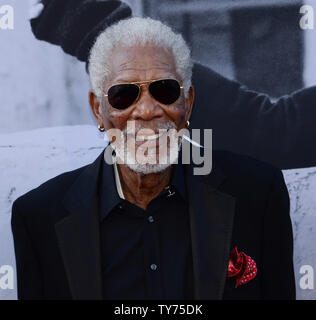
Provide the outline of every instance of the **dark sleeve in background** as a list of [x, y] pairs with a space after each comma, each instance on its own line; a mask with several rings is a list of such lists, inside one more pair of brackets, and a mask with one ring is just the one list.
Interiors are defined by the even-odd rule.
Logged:
[[61, 47], [65, 53], [75, 56], [79, 61], [87, 62], [92, 47], [98, 35], [107, 27], [123, 19], [130, 18], [132, 13], [129, 6], [123, 2], [114, 0], [42, 0], [44, 8], [40, 15], [36, 18], [30, 20], [32, 31], [34, 35], [38, 40], [42, 40]]
[[316, 128], [315, 124], [316, 114], [316, 87], [312, 87], [298, 91], [288, 96], [284, 96], [274, 103], [265, 95], [250, 90], [238, 83], [227, 79], [201, 64], [195, 63], [193, 71], [193, 84], [195, 88], [195, 102], [192, 114], [191, 128], [209, 128], [213, 130], [213, 148], [226, 150], [246, 155], [268, 162], [282, 169], [312, 167], [316, 165]]
[[293, 235], [289, 209], [290, 205], [288, 193], [282, 173], [277, 169], [273, 183], [271, 189], [264, 218], [263, 227], [262, 260], [260, 269], [262, 273], [262, 298], [270, 300], [292, 300], [296, 298], [294, 269], [293, 264]]
[[12, 214], [11, 223], [13, 235], [16, 261], [17, 281], [18, 300], [38, 300], [43, 299], [42, 292], [42, 285], [40, 267], [34, 251], [30, 237], [22, 215], [18, 210], [17, 205], [17, 201], [14, 201], [12, 209]]

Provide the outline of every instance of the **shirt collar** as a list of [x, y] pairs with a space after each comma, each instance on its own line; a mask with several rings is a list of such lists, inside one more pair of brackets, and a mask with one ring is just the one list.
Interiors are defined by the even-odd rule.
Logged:
[[180, 194], [185, 201], [186, 199], [186, 187], [185, 180], [184, 165], [180, 163], [178, 164], [174, 164], [173, 166], [173, 170], [171, 178], [170, 185], [174, 186]]
[[[102, 221], [113, 208], [120, 203], [122, 199], [120, 197], [117, 190], [115, 180], [115, 174], [113, 165], [106, 163], [105, 158], [103, 156], [102, 170], [101, 177], [102, 177], [101, 181], [100, 190], [100, 220]], [[106, 148], [104, 152], [106, 152]]]
[[125, 198], [122, 190], [121, 183], [118, 171], [116, 157], [115, 157], [112, 152], [113, 169], [114, 171], [115, 183], [117, 192], [120, 198], [124, 200]]
[[[102, 171], [102, 175], [100, 193], [100, 220], [102, 221], [112, 209], [120, 203], [124, 199], [124, 195], [122, 190], [116, 163], [114, 156], [113, 159], [113, 165], [107, 164], [103, 159]], [[180, 194], [185, 201], [186, 199], [186, 194], [184, 174], [184, 165], [179, 163], [173, 165], [173, 170], [170, 182], [170, 185], [174, 186]]]

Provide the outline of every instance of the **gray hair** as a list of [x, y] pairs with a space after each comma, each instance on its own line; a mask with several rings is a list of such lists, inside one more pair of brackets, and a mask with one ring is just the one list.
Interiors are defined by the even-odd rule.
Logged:
[[122, 20], [115, 24], [105, 29], [97, 38], [91, 50], [89, 60], [89, 73], [92, 90], [100, 100], [102, 95], [103, 85], [104, 81], [110, 72], [110, 67], [109, 63], [112, 50], [117, 46], [122, 45], [126, 47], [131, 47], [137, 45], [152, 45], [166, 49], [171, 51], [174, 56], [176, 71], [181, 78], [184, 89], [185, 97], [187, 97], [188, 91], [191, 85], [192, 69], [192, 63], [190, 50], [183, 38], [181, 34], [177, 34], [168, 26], [159, 21], [148, 18], [133, 17], [128, 19]]

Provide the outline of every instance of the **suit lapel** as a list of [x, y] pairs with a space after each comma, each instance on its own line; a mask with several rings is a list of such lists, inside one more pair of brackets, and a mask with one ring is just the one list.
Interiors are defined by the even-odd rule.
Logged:
[[191, 231], [194, 276], [195, 282], [195, 299], [215, 300], [222, 299], [226, 279], [231, 239], [235, 206], [235, 198], [230, 195], [219, 192], [216, 188], [223, 182], [225, 178], [223, 174], [218, 168], [214, 168], [209, 176], [193, 176], [191, 167], [189, 167], [186, 174], [186, 182], [188, 195]]
[[56, 224], [55, 229], [60, 250], [70, 287], [72, 295], [74, 299], [102, 299], [100, 244], [99, 231], [99, 217], [97, 187], [100, 167], [103, 157], [103, 151], [98, 158], [91, 165], [87, 166], [69, 190], [64, 199], [63, 204], [70, 214]]
[[[216, 188], [224, 181], [225, 177], [219, 168], [214, 168], [209, 176], [193, 176], [192, 167], [188, 166], [185, 171], [185, 178], [188, 197], [190, 218], [195, 290], [195, 298], [209, 300], [222, 299], [226, 279], [235, 206], [235, 198], [230, 195], [221, 192]], [[61, 254], [64, 264], [72, 295], [74, 299], [102, 299], [102, 285], [99, 228], [99, 204], [97, 192], [98, 178], [103, 156], [103, 151], [95, 162], [87, 166], [66, 194], [63, 204], [70, 214], [55, 225], [56, 234]]]

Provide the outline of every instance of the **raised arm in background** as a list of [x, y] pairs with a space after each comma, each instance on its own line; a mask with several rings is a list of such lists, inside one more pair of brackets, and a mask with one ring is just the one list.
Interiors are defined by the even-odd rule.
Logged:
[[193, 84], [195, 88], [195, 100], [191, 120], [191, 128], [211, 128], [213, 132], [213, 148], [226, 150], [251, 156], [271, 163], [282, 169], [299, 168], [316, 166], [316, 86], [300, 90], [289, 95], [279, 98], [274, 104], [268, 96], [251, 90], [237, 82], [227, 79], [201, 64], [195, 63], [193, 71]]

